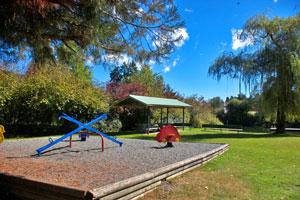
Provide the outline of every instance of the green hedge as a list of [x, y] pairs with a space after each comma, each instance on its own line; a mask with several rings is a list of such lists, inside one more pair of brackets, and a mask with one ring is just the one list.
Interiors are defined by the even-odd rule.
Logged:
[[239, 129], [244, 128], [242, 126], [238, 125], [217, 125], [203, 124], [202, 127], [205, 128], [205, 127], [210, 128], [226, 128]]
[[3, 77], [0, 81], [0, 124], [4, 124], [6, 131], [6, 137], [25, 136], [37, 136], [59, 134], [63, 134], [77, 127], [76, 125], [64, 119], [60, 120], [58, 118], [60, 113], [63, 112], [71, 116], [77, 114], [77, 120], [81, 121], [85, 123], [93, 119], [96, 114], [104, 113], [109, 111], [109, 100], [106, 96], [105, 92], [103, 88], [98, 88], [90, 81], [85, 81], [78, 78], [70, 71], [63, 68], [55, 67], [47, 67], [23, 76], [18, 76], [14, 73], [8, 73], [0, 70], [0, 76]]

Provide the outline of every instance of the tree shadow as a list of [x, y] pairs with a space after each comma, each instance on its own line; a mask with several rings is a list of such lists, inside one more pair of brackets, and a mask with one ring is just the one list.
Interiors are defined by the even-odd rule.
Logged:
[[[72, 139], [72, 142], [84, 142], [86, 141], [82, 141], [81, 139]], [[64, 143], [66, 142], [69, 143], [71, 141], [67, 140], [61, 140], [63, 141], [59, 141]]]
[[[52, 149], [41, 152], [41, 155], [46, 156], [54, 155], [59, 154], [63, 154], [73, 152], [79, 152], [77, 151], [72, 150], [72, 149], [66, 152], [60, 152], [62, 151], [58, 152], [56, 152], [54, 151], [58, 151], [63, 149], [70, 148], [69, 145], [67, 146], [61, 147], [57, 147]], [[31, 155], [31, 157], [39, 157], [39, 155], [38, 154], [35, 154]], [[50, 153], [49, 155], [49, 152], [55, 152], [55, 153]]]
[[159, 146], [155, 146], [153, 147], [149, 147], [152, 149], [159, 149], [160, 150], [173, 148], [174, 147], [165, 146], [161, 146], [157, 147]]
[[227, 133], [211, 134], [207, 134], [203, 133], [205, 134], [190, 134], [182, 135], [182, 141], [186, 140], [191, 141], [195, 140], [214, 139], [236, 139], [259, 138], [274, 138], [293, 137], [300, 137], [300, 135], [282, 134], [268, 133], [260, 134], [242, 133]]
[[155, 137], [143, 136], [135, 136], [137, 137], [127, 138], [125, 139], [135, 139], [148, 140], [155, 140]]
[[[183, 141], [203, 140], [208, 139], [237, 139], [256, 138], [276, 138], [295, 137], [300, 137], [300, 134], [296, 133], [277, 134], [275, 133], [264, 133], [260, 134], [254, 133], [199, 133], [197, 134], [181, 134], [182, 139], [180, 140]], [[133, 138], [132, 139], [152, 140], [154, 140], [154, 137], [140, 135]]]
[[[53, 156], [61, 154], [67, 154], [83, 152], [93, 152], [98, 151], [102, 153], [102, 148], [101, 146], [99, 147], [87, 149], [78, 150], [74, 150], [68, 146], [63, 147], [53, 148], [53, 149], [42, 152], [41, 154], [43, 157], [46, 156]], [[105, 147], [104, 145], [104, 151], [110, 149], [114, 149], [121, 148], [117, 146], [111, 147], [112, 146]], [[39, 157], [38, 154], [34, 154], [32, 155], [26, 157]], [[64, 149], [65, 149], [68, 148], [66, 151], [58, 151]]]

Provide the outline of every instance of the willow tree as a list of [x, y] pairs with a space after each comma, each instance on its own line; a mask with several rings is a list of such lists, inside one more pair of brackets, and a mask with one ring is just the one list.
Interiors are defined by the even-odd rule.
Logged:
[[245, 84], [252, 84], [256, 89], [259, 88], [263, 98], [264, 114], [272, 114], [276, 115], [276, 119], [277, 133], [285, 133], [285, 122], [290, 119], [300, 117], [300, 62], [299, 58], [300, 54], [300, 13], [298, 15], [286, 18], [274, 17], [272, 20], [265, 15], [258, 15], [249, 19], [244, 26], [243, 30], [239, 36], [241, 40], [247, 41], [251, 41], [251, 45], [246, 47], [237, 54], [233, 52], [225, 53], [216, 59], [214, 63], [209, 69], [209, 74], [219, 79], [223, 76], [228, 76], [232, 78], [241, 77]]
[[[60, 57], [56, 56], [59, 47], [61, 51], [67, 48], [77, 54], [79, 50], [83, 54], [87, 60], [92, 60], [96, 63], [106, 63], [112, 59], [120, 55], [128, 56], [135, 60], [141, 61], [154, 60], [159, 61], [175, 50], [177, 42], [183, 37], [179, 34], [183, 29], [184, 23], [180, 18], [177, 9], [172, 0], [139, 0], [135, 1], [129, 0], [9, 0], [11, 1], [0, 0], [0, 27], [1, 31], [0, 38], [0, 56], [2, 61], [11, 61], [18, 58], [21, 53], [25, 51], [25, 56], [30, 56], [34, 62], [56, 62]], [[66, 48], [61, 48], [62, 44]]]

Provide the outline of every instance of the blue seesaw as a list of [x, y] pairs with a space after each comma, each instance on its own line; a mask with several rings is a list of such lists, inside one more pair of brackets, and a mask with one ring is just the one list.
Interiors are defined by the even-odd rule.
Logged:
[[79, 121], [78, 121], [64, 113], [62, 113], [62, 114], [59, 118], [59, 119], [64, 118], [70, 121], [79, 125], [80, 126], [76, 129], [61, 137], [42, 147], [36, 150], [38, 154], [38, 156], [41, 156], [41, 153], [45, 150], [56, 144], [61, 141], [75, 134], [81, 130], [85, 128], [85, 129], [90, 130], [114, 142], [119, 144], [120, 146], [121, 147], [123, 143], [113, 138], [108, 136], [101, 132], [89, 126], [100, 120], [107, 117], [106, 113], [97, 118], [93, 120], [86, 124], [84, 124]]

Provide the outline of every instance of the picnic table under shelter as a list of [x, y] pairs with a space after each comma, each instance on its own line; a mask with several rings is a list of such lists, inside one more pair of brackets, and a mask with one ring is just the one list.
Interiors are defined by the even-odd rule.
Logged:
[[146, 115], [146, 130], [148, 133], [151, 129], [150, 118], [150, 109], [153, 108], [160, 108], [161, 110], [161, 115], [160, 120], [161, 118], [161, 124], [163, 124], [163, 120], [162, 117], [163, 113], [163, 109], [167, 109], [167, 122], [165, 123], [169, 124], [169, 108], [177, 108], [182, 109], [182, 125], [183, 131], [185, 125], [184, 121], [185, 115], [185, 108], [191, 107], [192, 106], [176, 99], [163, 98], [133, 95], [129, 95], [129, 96], [122, 100], [117, 103], [116, 106], [120, 106], [130, 108], [144, 108], [144, 111]]

